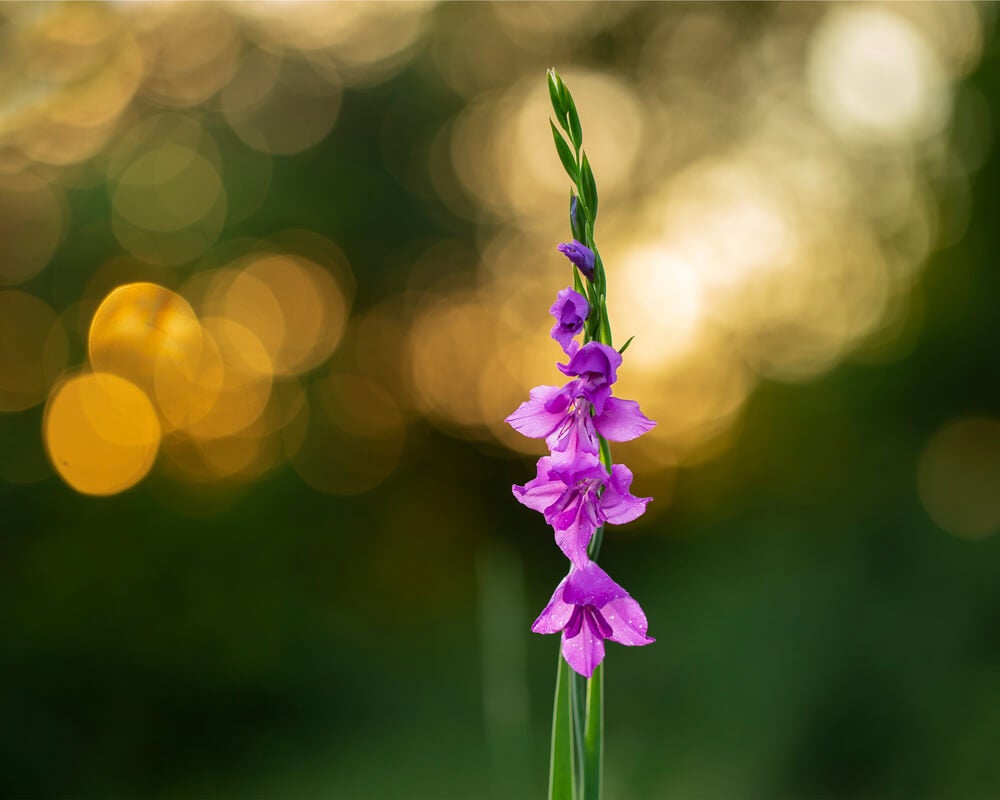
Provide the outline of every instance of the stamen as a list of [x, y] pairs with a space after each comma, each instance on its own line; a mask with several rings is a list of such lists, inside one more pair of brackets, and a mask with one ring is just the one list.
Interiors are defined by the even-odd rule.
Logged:
[[584, 607], [580, 606], [575, 606], [574, 610], [564, 629], [564, 632], [567, 639], [572, 639], [580, 633], [584, 619]]
[[594, 635], [602, 639], [606, 639], [612, 636], [613, 630], [598, 608], [589, 604], [586, 608], [588, 623]]

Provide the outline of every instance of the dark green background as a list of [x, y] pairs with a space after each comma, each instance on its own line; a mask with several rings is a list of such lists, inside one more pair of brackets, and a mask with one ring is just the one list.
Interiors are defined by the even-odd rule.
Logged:
[[[158, 477], [120, 496], [100, 500], [77, 495], [54, 477], [33, 485], [0, 484], [0, 794], [5, 797], [267, 797], [406, 798], [541, 797], [546, 779], [548, 723], [557, 641], [527, 633], [564, 567], [538, 518], [513, 501], [508, 487], [531, 476], [533, 466], [498, 449], [456, 441], [420, 424], [409, 431], [403, 463], [387, 482], [366, 495], [340, 499], [313, 493], [287, 468], [257, 485], [231, 509], [203, 520], [171, 513], [169, 494], [185, 490]], [[846, 363], [807, 385], [762, 384], [753, 395], [731, 448], [710, 464], [681, 472], [668, 513], [606, 540], [603, 563], [644, 604], [657, 644], [639, 651], [610, 647], [607, 665], [607, 794], [609, 798], [1000, 798], [1000, 538], [966, 542], [939, 531], [920, 506], [916, 487], [916, 460], [933, 431], [958, 415], [1000, 416], [998, 164], [995, 154], [973, 178], [973, 217], [962, 241], [934, 255], [913, 291], [924, 320], [912, 351], [889, 364]], [[404, 192], [384, 164], [378, 133], [389, 108], [414, 132], [433, 130], [461, 105], [419, 57], [405, 71], [375, 89], [346, 91], [338, 125], [322, 144], [301, 156], [277, 158], [267, 204], [227, 237], [299, 227], [320, 231], [344, 247], [358, 279], [361, 310], [404, 285], [401, 254], [418, 241], [444, 236], [472, 240], [474, 231], [432, 199]], [[74, 225], [88, 234], [68, 237], [51, 267], [25, 288], [64, 305], [73, 298], [68, 265], [99, 262], [118, 252], [102, 187], [71, 192]], [[530, 723], [485, 724], [482, 653], [488, 638], [509, 645], [510, 691], [530, 708]], [[40, 409], [0, 418], [1, 447], [41, 459]], [[972, 80], [996, 112], [1000, 64], [991, 44]], [[628, 43], [607, 38], [589, 54], [593, 64], [612, 63]], [[500, 595], [484, 593], [484, 574], [497, 578]]]

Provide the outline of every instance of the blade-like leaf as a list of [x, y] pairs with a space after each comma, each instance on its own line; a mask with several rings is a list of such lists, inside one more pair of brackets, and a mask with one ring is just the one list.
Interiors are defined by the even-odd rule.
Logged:
[[557, 72], [556, 77], [560, 94], [561, 104], [565, 112], [571, 99], [570, 91], [561, 77]]
[[625, 352], [635, 337], [633, 334], [618, 350], [618, 352], [621, 356]]
[[595, 245], [591, 248], [595, 254], [595, 282], [600, 287], [602, 299], [604, 297], [606, 286], [606, 274], [600, 253]]
[[[588, 547], [588, 557], [593, 561], [597, 560], [603, 542], [604, 526], [598, 527]], [[609, 449], [606, 441], [602, 439], [601, 449], [602, 449], [602, 462], [610, 471], [611, 462]], [[607, 450], [606, 454], [603, 452]]]
[[598, 198], [596, 182], [586, 154], [584, 154], [582, 164], [580, 189], [592, 221], [596, 220], [598, 208]]
[[[606, 307], [606, 296], [602, 294], [599, 301], [602, 312], [600, 316], [600, 326], [597, 338], [600, 342], [610, 347], [613, 346], [613, 341], [611, 329]], [[601, 285], [604, 286], [604, 279], [602, 274]]]
[[584, 745], [584, 788], [582, 800], [600, 800], [602, 795], [603, 727], [603, 664], [598, 664], [587, 684], [586, 713], [586, 725]]
[[583, 135], [582, 128], [575, 102], [567, 88], [565, 92], [567, 100], [567, 112], [569, 129], [568, 132], [577, 150], [581, 149], [583, 142]]
[[584, 748], [585, 744], [585, 729], [586, 707], [587, 679], [583, 676], [571, 670], [569, 674], [572, 682], [571, 698], [573, 707], [574, 753], [576, 769], [577, 791], [578, 797], [582, 795], [584, 783], [584, 773], [586, 756]]
[[560, 654], [557, 676], [553, 717], [548, 800], [574, 800], [575, 790], [574, 767], [574, 740], [572, 708], [571, 670]]
[[550, 120], [550, 124], [557, 152], [566, 172], [574, 182], [578, 182], [578, 171], [575, 157], [569, 145], [558, 131], [553, 123]]
[[574, 289], [578, 294], [586, 295], [587, 293], [580, 276], [579, 270], [574, 267], [572, 268]]
[[571, 189], [570, 196], [570, 221], [573, 238], [582, 243], [585, 242], [586, 237], [585, 230], [585, 226], [577, 197]]

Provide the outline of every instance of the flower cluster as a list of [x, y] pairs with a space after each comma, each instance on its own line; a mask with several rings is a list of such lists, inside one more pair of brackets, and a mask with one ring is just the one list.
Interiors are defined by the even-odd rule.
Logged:
[[[570, 288], [560, 291], [550, 311], [555, 320], [551, 333], [569, 359], [556, 367], [571, 380], [561, 387], [545, 385], [532, 388], [529, 398], [505, 420], [516, 430], [530, 438], [544, 438], [551, 454], [538, 460], [536, 477], [522, 486], [513, 486], [514, 497], [527, 507], [542, 513], [554, 532], [556, 544], [570, 561], [570, 570], [531, 629], [538, 633], [562, 633], [562, 655], [575, 671], [589, 678], [604, 656], [604, 639], [627, 645], [643, 645], [654, 641], [646, 635], [647, 620], [640, 606], [591, 559], [588, 549], [597, 530], [605, 524], [622, 524], [640, 517], [650, 499], [631, 495], [632, 472], [620, 463], [607, 468], [600, 458], [602, 440], [617, 442], [633, 440], [656, 425], [641, 413], [637, 402], [611, 396], [623, 356], [611, 347], [595, 340], [580, 345], [575, 337], [584, 332], [591, 309], [586, 297]], [[589, 279], [593, 274], [594, 252], [576, 240], [559, 248]]]

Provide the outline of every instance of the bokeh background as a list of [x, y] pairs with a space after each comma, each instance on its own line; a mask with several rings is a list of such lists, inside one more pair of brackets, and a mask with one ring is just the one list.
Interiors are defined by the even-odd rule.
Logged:
[[0, 5], [0, 795], [7, 797], [140, 797], [523, 798], [543, 795], [556, 640], [527, 633], [565, 566], [540, 518], [512, 500], [509, 485], [531, 478], [540, 443], [520, 439], [501, 422], [535, 384], [557, 382], [546, 308], [571, 275], [554, 245], [568, 238], [567, 186], [550, 143], [544, 69], [557, 65], [576, 97], [602, 198], [598, 228], [617, 342], [633, 335], [619, 386], [660, 423], [652, 434], [614, 450], [636, 472], [636, 493], [656, 497], [644, 518], [608, 535], [601, 561], [646, 607], [657, 644], [642, 650], [610, 649], [607, 667], [608, 798], [1000, 798], [1000, 328], [1000, 225], [994, 119], [1000, 80], [993, 6], [951, 4], [17, 3]]

